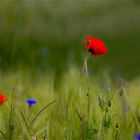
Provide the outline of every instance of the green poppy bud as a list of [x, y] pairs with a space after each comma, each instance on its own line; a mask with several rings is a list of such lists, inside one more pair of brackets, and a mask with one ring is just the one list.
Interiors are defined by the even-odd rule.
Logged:
[[123, 89], [122, 87], [119, 91], [119, 95], [122, 96], [123, 96]]
[[116, 128], [119, 128], [119, 124], [117, 122], [116, 124]]
[[111, 107], [111, 100], [108, 101], [108, 106]]

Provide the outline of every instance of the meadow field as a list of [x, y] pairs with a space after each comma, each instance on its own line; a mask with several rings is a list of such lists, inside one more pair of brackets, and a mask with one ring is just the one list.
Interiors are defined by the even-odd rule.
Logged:
[[[140, 140], [140, 74], [140, 37], [140, 2], [137, 0], [120, 1], [114, 0], [80, 0], [66, 0], [60, 0], [56, 1], [50, 0], [1, 0], [0, 3], [0, 140]], [[95, 56], [90, 56], [87, 62], [87, 68], [84, 64], [85, 59], [89, 53], [85, 48], [84, 41], [86, 36], [93, 36], [101, 39], [105, 44], [108, 50], [107, 55]], [[88, 70], [85, 72], [85, 67]]]
[[[1, 76], [1, 92], [5, 95], [7, 99], [0, 107], [1, 110], [0, 115], [0, 133], [1, 131], [0, 139], [19, 140], [29, 139], [48, 140], [46, 139], [55, 140], [59, 140], [63, 139], [70, 140], [91, 140], [95, 139], [104, 140], [127, 140], [132, 140], [134, 134], [140, 132], [140, 118], [139, 105], [140, 107], [139, 98], [140, 98], [139, 91], [140, 89], [139, 84], [140, 80], [138, 79], [130, 82], [126, 82], [122, 77], [117, 77], [116, 82], [110, 79], [106, 73], [101, 73], [100, 77], [98, 76], [89, 76], [89, 85], [87, 85], [87, 82], [83, 72], [77, 68], [72, 65], [67, 72], [63, 73], [63, 77], [60, 81], [59, 86], [56, 90], [54, 87], [54, 76], [52, 73], [48, 74], [44, 74], [35, 79], [31, 76], [25, 73], [24, 71], [13, 74], [7, 74], [5, 77]], [[27, 99], [34, 99], [38, 102], [30, 107], [26, 102]], [[89, 86], [89, 92], [87, 91]]]

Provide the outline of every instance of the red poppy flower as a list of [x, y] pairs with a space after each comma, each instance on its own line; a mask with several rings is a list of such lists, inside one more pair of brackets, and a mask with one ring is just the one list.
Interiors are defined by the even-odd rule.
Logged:
[[0, 104], [2, 104], [6, 101], [6, 97], [1, 93], [0, 94]]
[[86, 36], [86, 39], [84, 41], [85, 46], [88, 51], [91, 52], [92, 55], [94, 56], [103, 55], [107, 53], [107, 49], [105, 45], [100, 39], [92, 37], [93, 36]]

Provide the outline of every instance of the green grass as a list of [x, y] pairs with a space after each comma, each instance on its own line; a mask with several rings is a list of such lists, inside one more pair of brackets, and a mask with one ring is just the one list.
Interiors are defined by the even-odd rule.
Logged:
[[[93, 76], [89, 75], [89, 96], [87, 96], [87, 84], [84, 73], [76, 67], [72, 66], [69, 70], [63, 73], [63, 77], [59, 82], [59, 88], [55, 89], [54, 86], [54, 81], [55, 77], [53, 73], [47, 73], [43, 75], [38, 75], [36, 79], [32, 79], [35, 77], [27, 73], [21, 71], [16, 73], [10, 73], [5, 76], [1, 76], [0, 87], [1, 85], [0, 91], [6, 95], [7, 99], [5, 103], [0, 105], [0, 140], [4, 139], [14, 140], [18, 139], [29, 140], [35, 137], [40, 140], [47, 139], [52, 140], [79, 140], [91, 140], [95, 139], [106, 140], [106, 139], [113, 140], [123, 139], [132, 140], [133, 138], [133, 134], [140, 131], [139, 113], [139, 79], [128, 83], [124, 80], [125, 84], [122, 83], [122, 79], [118, 78], [117, 82], [112, 81], [112, 80], [107, 74], [107, 72], [101, 73], [99, 77], [95, 75]], [[25, 100], [29, 98], [37, 99], [37, 104], [29, 108], [25, 101]], [[39, 114], [33, 123], [32, 122], [36, 116], [39, 111], [56, 99], [56, 102], [50, 105]]]

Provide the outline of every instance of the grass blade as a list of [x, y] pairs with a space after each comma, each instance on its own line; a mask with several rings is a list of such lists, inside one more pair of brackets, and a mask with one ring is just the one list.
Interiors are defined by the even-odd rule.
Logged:
[[55, 100], [51, 102], [41, 109], [35, 116], [31, 123], [31, 125], [32, 125], [40, 114], [49, 106], [57, 101], [58, 100]]

